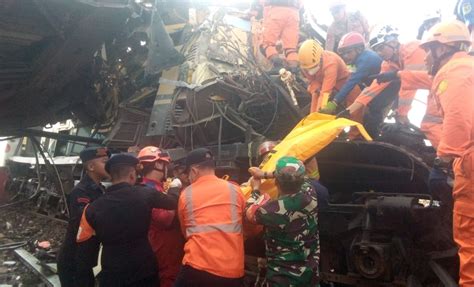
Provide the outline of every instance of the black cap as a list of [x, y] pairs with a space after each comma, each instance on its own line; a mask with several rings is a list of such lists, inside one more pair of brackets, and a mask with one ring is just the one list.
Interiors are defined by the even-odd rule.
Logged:
[[105, 147], [99, 146], [95, 146], [97, 147], [90, 147], [86, 148], [80, 152], [80, 158], [83, 163], [98, 158], [103, 157], [105, 156], [110, 157], [110, 151]]
[[185, 161], [186, 171], [187, 172], [189, 172], [191, 166], [194, 165], [213, 167], [215, 166], [214, 159], [214, 158], [210, 150], [205, 148], [197, 148], [199, 149], [192, 150], [187, 156]]
[[117, 154], [112, 156], [107, 162], [105, 166], [105, 170], [109, 173], [110, 173], [110, 169], [114, 166], [121, 166], [136, 167], [139, 162], [139, 161], [134, 155], [127, 153], [123, 153], [121, 154]]

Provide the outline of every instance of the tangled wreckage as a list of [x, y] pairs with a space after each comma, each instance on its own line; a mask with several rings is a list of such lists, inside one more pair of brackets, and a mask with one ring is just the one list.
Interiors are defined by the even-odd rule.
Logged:
[[[307, 113], [310, 100], [303, 87], [305, 82], [299, 78], [283, 83], [279, 75], [268, 73], [268, 64], [258, 50], [261, 29], [258, 21], [244, 21], [238, 8], [210, 8], [180, 1], [176, 4], [161, 1], [91, 0], [66, 1], [56, 0], [38, 1], [34, 0], [20, 1], [9, 0], [0, 3], [0, 102], [0, 135], [8, 137], [7, 164], [11, 176], [6, 188], [11, 200], [5, 206], [35, 201], [37, 211], [58, 218], [67, 218], [67, 195], [81, 175], [81, 166], [77, 154], [86, 144], [103, 143], [116, 150], [125, 150], [129, 147], [153, 143], [168, 149], [174, 159], [182, 158], [190, 148], [209, 146], [217, 156], [218, 172], [240, 182], [247, 180], [247, 166], [257, 164], [256, 147], [265, 139], [281, 139]], [[322, 180], [330, 191], [330, 205], [320, 210], [321, 254], [321, 272], [324, 282], [361, 286], [456, 286], [457, 266], [456, 248], [452, 240], [450, 200], [429, 193], [427, 180], [434, 156], [433, 148], [425, 145], [423, 136], [414, 129], [404, 129], [395, 133], [384, 135], [373, 142], [335, 141], [318, 154]], [[308, 17], [301, 36], [324, 39], [322, 28]]]

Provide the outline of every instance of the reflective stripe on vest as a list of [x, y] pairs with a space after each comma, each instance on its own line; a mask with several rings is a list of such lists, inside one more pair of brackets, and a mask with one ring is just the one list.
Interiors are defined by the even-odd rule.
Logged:
[[426, 114], [423, 119], [423, 122], [428, 123], [433, 123], [442, 124], [443, 122], [443, 118], [438, 116], [430, 115]]
[[242, 225], [239, 221], [238, 212], [238, 192], [233, 184], [228, 183], [229, 193], [230, 191], [231, 217], [231, 223], [225, 224], [206, 224], [198, 225], [195, 220], [194, 216], [193, 207], [192, 187], [190, 185], [184, 190], [185, 204], [189, 222], [190, 227], [186, 227], [186, 237], [196, 233], [202, 233], [213, 232], [218, 231], [226, 233], [238, 233], [242, 232]]

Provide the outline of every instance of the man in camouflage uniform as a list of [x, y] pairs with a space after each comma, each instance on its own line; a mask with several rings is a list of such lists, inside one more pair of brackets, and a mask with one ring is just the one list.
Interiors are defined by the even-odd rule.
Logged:
[[304, 181], [305, 171], [304, 163], [293, 157], [284, 157], [278, 160], [274, 175], [279, 194], [279, 199], [271, 200], [268, 194], [260, 194], [259, 188], [260, 184], [259, 180], [252, 179], [253, 192], [247, 203], [246, 217], [250, 222], [265, 225], [265, 232], [266, 255], [268, 259], [266, 277], [267, 286], [318, 286], [319, 278], [319, 236], [317, 220], [317, 195], [310, 183]]
[[329, 27], [327, 33], [326, 41], [325, 50], [336, 52], [338, 47], [337, 47], [339, 42], [344, 35], [350, 32], [355, 32], [359, 33], [364, 36], [367, 43], [369, 40], [369, 27], [368, 23], [366, 19], [359, 11], [351, 12], [346, 11], [346, 6], [345, 1], [336, 0], [331, 3], [330, 8], [331, 14], [333, 15], [334, 21]]

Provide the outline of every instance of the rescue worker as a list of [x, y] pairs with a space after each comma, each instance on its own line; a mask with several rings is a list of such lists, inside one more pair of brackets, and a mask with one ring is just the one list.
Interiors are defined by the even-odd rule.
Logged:
[[[164, 287], [172, 287], [181, 266], [181, 261], [183, 257], [184, 239], [181, 233], [177, 216], [176, 210], [154, 209], [153, 208], [151, 222], [148, 234], [149, 241], [158, 263], [159, 286]], [[143, 172], [142, 184], [155, 190], [158, 192], [165, 193], [164, 182], [167, 178], [167, 172], [170, 161], [169, 154], [154, 146], [147, 146], [138, 152], [138, 158], [143, 168]]]
[[[328, 100], [341, 89], [350, 76], [350, 72], [342, 59], [336, 53], [329, 51], [324, 51], [320, 44], [314, 40], [307, 40], [301, 44], [299, 51], [298, 56], [303, 75], [309, 80], [308, 91], [312, 96], [310, 111], [312, 113], [326, 107]], [[352, 103], [360, 92], [360, 88], [356, 85], [349, 93], [345, 103], [348, 107]]]
[[[99, 278], [100, 286], [148, 286], [153, 287], [157, 285], [157, 263], [148, 239], [148, 232], [150, 224], [152, 208], [176, 209], [180, 187], [179, 180], [172, 181], [167, 195], [143, 186], [135, 186], [137, 177], [136, 168], [139, 161], [135, 156], [128, 154], [119, 154], [110, 158], [107, 162], [105, 168], [111, 177], [112, 184], [103, 196], [86, 207], [83, 213], [79, 230], [77, 234], [78, 250], [80, 257], [78, 268], [84, 270], [96, 264], [97, 250], [91, 250], [89, 246], [91, 242], [96, 241], [102, 243], [101, 265], [102, 269]], [[84, 277], [79, 276], [78, 286], [87, 286], [83, 283]]]
[[245, 206], [245, 200], [238, 186], [215, 176], [215, 162], [212, 154], [208, 149], [200, 148], [192, 151], [186, 156], [186, 167], [191, 185], [184, 189], [179, 199], [178, 212], [182, 230], [186, 240], [184, 251], [183, 265], [175, 283], [175, 287], [190, 286], [205, 286], [214, 287], [224, 286], [228, 287], [237, 286], [242, 286], [244, 273], [244, 251], [242, 225], [243, 214]]
[[404, 124], [409, 124], [408, 115], [416, 90], [410, 90], [400, 89], [400, 82], [397, 77], [397, 72], [403, 70], [416, 71], [425, 70], [425, 66], [424, 62], [425, 56], [425, 52], [420, 47], [418, 41], [401, 44], [398, 40], [399, 33], [397, 29], [389, 25], [375, 31], [374, 37], [370, 41], [370, 46], [383, 60], [381, 67], [381, 74], [375, 76], [370, 86], [365, 88], [348, 110], [351, 115], [369, 105], [375, 98], [378, 102], [372, 103], [371, 111], [372, 115], [370, 118], [365, 117], [364, 126], [374, 134], [378, 129], [396, 98], [397, 93], [392, 91], [381, 94], [383, 90], [388, 89], [391, 82], [397, 82], [390, 88], [396, 91], [399, 89], [398, 95], [397, 122]]
[[304, 181], [305, 169], [303, 163], [294, 157], [283, 157], [278, 160], [275, 171], [276, 185], [279, 192], [279, 198], [271, 201], [268, 194], [261, 195], [259, 190], [260, 180], [252, 180], [253, 191], [251, 196], [247, 202], [246, 219], [251, 222], [265, 226], [265, 235], [267, 262], [266, 286], [318, 286], [319, 280], [319, 236], [317, 219], [318, 203], [316, 192], [309, 183]]
[[[82, 213], [85, 206], [94, 201], [103, 195], [105, 189], [101, 184], [101, 180], [108, 178], [108, 174], [105, 170], [105, 166], [110, 154], [106, 147], [89, 147], [81, 151], [79, 156], [83, 164], [84, 174], [81, 180], [72, 190], [68, 200], [69, 219], [63, 244], [58, 254], [57, 262], [58, 274], [62, 287], [77, 286], [76, 281], [77, 249], [76, 236], [79, 226]], [[84, 287], [89, 286], [94, 286], [94, 275], [91, 267], [85, 275]], [[100, 248], [97, 244], [95, 247]]]
[[286, 61], [289, 68], [293, 69], [298, 66], [297, 57], [297, 48], [299, 37], [300, 9], [302, 8], [302, 0], [259, 0], [259, 4], [263, 7], [263, 36], [262, 43], [260, 48], [265, 57], [271, 61], [275, 67], [280, 67], [284, 66], [283, 60], [279, 56], [277, 49], [277, 42], [281, 40]]
[[366, 49], [366, 42], [364, 38], [360, 33], [354, 32], [350, 32], [343, 36], [338, 46], [338, 53], [344, 60], [347, 65], [354, 65], [354, 70], [348, 79], [339, 91], [321, 112], [329, 114], [333, 114], [336, 113], [338, 106], [344, 103], [350, 91], [352, 91], [354, 87], [358, 86], [362, 88], [366, 86], [370, 85], [371, 81], [368, 76], [379, 73], [382, 60], [376, 53], [370, 50]]
[[326, 41], [325, 50], [336, 52], [338, 48], [338, 44], [344, 35], [350, 32], [356, 32], [360, 34], [364, 37], [365, 41], [369, 41], [369, 26], [367, 20], [359, 11], [353, 12], [348, 12], [346, 9], [346, 1], [336, 0], [330, 4], [330, 11], [335, 21], [329, 26], [327, 33]]
[[455, 178], [453, 192], [454, 203], [453, 216], [453, 231], [454, 239], [459, 247], [458, 253], [460, 258], [460, 286], [474, 286], [474, 218], [474, 83], [474, 58], [467, 53], [471, 45], [469, 31], [465, 25], [457, 20], [438, 23], [430, 31], [422, 46], [427, 52], [427, 61], [430, 65], [429, 72], [434, 76], [430, 93], [436, 100], [442, 126], [441, 135], [437, 150], [436, 165], [448, 169], [452, 166]]
[[441, 14], [439, 10], [428, 13], [425, 16], [423, 20], [423, 21], [418, 30], [417, 40], [422, 40], [424, 34], [430, 30], [434, 25], [440, 22], [441, 22]]

